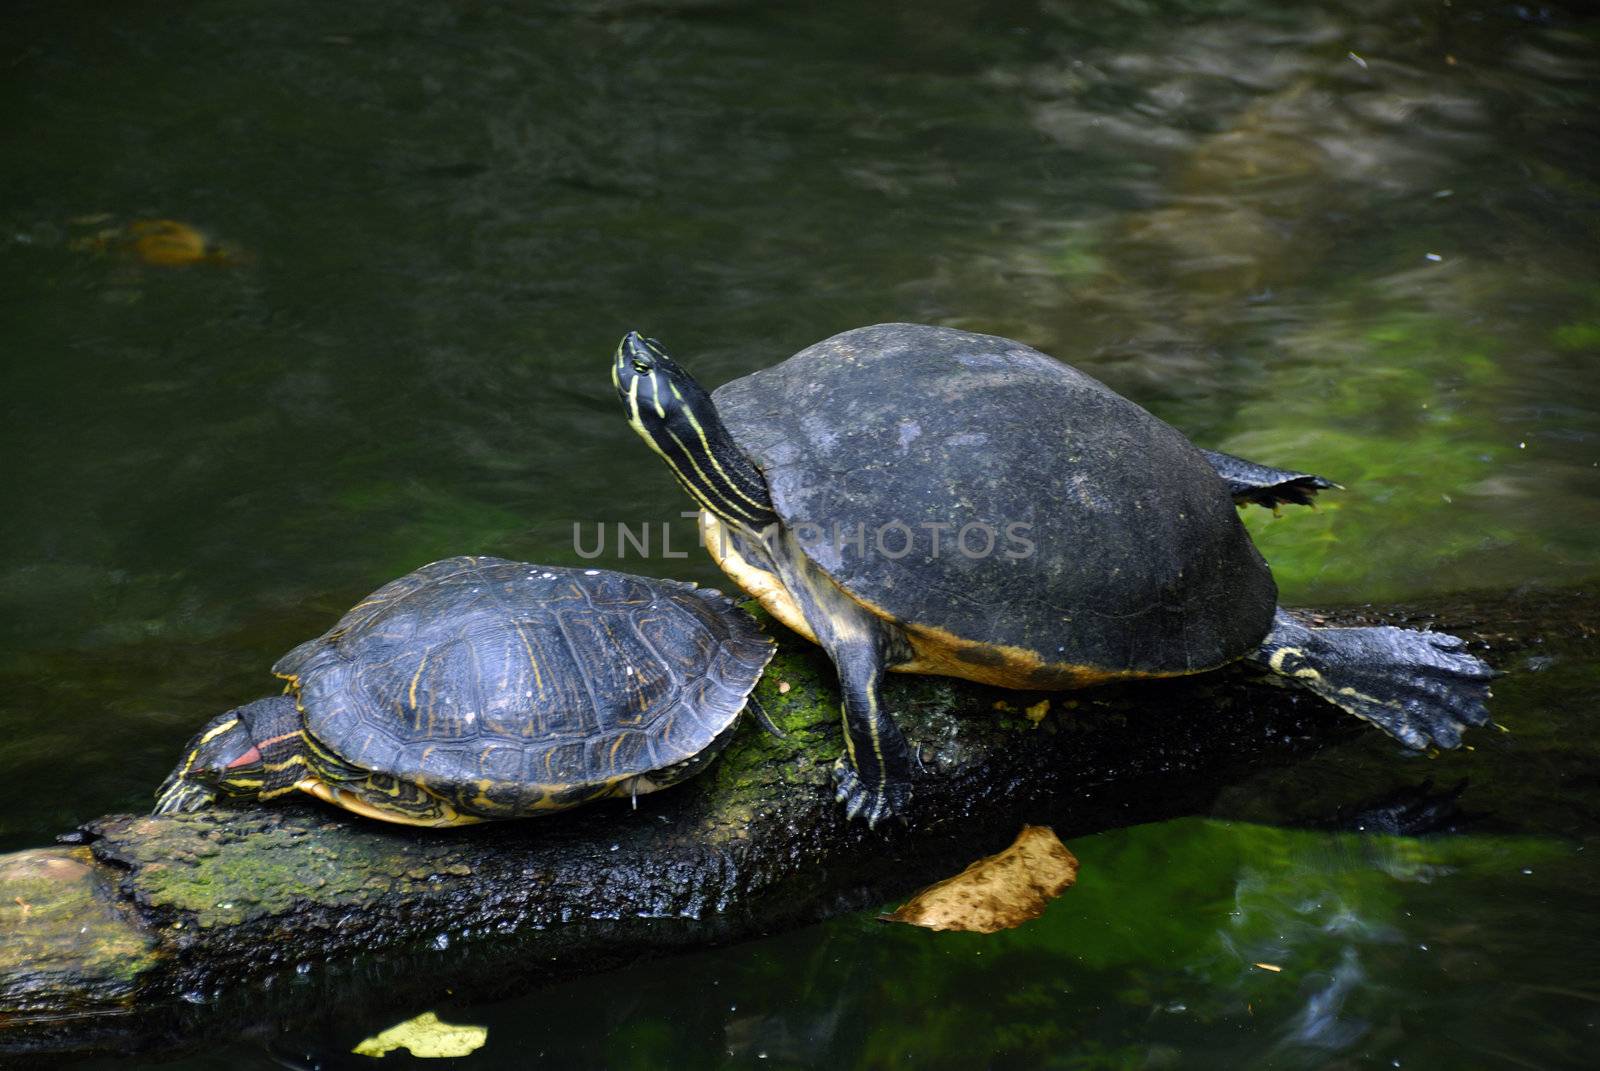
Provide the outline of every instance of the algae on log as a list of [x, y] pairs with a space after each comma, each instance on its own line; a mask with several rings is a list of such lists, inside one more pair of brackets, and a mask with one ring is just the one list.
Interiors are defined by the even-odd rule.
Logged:
[[[1065, 837], [1203, 810], [1233, 771], [1287, 762], [1340, 736], [1371, 730], [1308, 694], [1278, 686], [1242, 667], [1186, 679], [1132, 683], [1072, 693], [1011, 693], [940, 678], [893, 676], [887, 692], [924, 766], [906, 825], [873, 831], [845, 820], [831, 793], [830, 766], [840, 747], [833, 669], [817, 649], [787, 636], [757, 694], [787, 737], [775, 740], [748, 719], [725, 754], [703, 776], [658, 795], [586, 807], [560, 816], [438, 832], [385, 826], [313, 803], [218, 809], [189, 816], [108, 816], [84, 825], [79, 845], [18, 852], [0, 861], [0, 1056], [156, 1048], [300, 1019], [312, 1005], [361, 996], [399, 1006], [451, 990], [459, 996], [507, 995], [522, 985], [801, 925], [898, 896], [1004, 846], [1024, 822], [1050, 822]], [[1587, 649], [1596, 600], [1584, 592], [1447, 599], [1427, 607], [1329, 612], [1329, 624], [1404, 623], [1456, 632], [1504, 669], [1504, 652], [1535, 644]], [[358, 961], [359, 985], [339, 980]]]

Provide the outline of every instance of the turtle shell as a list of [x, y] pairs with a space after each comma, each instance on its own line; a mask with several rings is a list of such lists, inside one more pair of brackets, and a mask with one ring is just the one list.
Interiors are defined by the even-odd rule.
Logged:
[[349, 611], [329, 632], [292, 650], [273, 669], [296, 687], [307, 730], [351, 767], [421, 785], [470, 814], [493, 818], [514, 817], [602, 796], [635, 778], [686, 764], [729, 730], [772, 656], [773, 644], [749, 615], [715, 590], [601, 570], [546, 567], [486, 557], [458, 557], [432, 563], [382, 587]]
[[886, 324], [836, 334], [779, 364], [721, 386], [713, 394], [721, 419], [768, 482], [775, 510], [811, 559], [852, 596], [883, 617], [904, 624], [920, 656], [938, 647], [950, 664], [935, 671], [1023, 687], [1063, 687], [1109, 677], [1185, 674], [1217, 666], [1253, 650], [1269, 629], [1276, 601], [1274, 579], [1241, 523], [1230, 495], [1205, 458], [1180, 432], [1097, 381], [1041, 352], [1004, 338], [924, 325]]

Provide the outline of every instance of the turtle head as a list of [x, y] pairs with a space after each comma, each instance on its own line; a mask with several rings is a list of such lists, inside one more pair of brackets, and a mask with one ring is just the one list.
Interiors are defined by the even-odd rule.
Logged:
[[[272, 730], [281, 727], [270, 723], [283, 720], [285, 703], [298, 728], [293, 699], [287, 696], [253, 702], [213, 718], [186, 745], [183, 758], [157, 791], [154, 814], [187, 813], [207, 808], [222, 796], [264, 798], [269, 788], [277, 788], [282, 776], [274, 776], [268, 765], [278, 766], [284, 755], [275, 754], [299, 739], [299, 732], [292, 732], [293, 741]], [[265, 741], [267, 755], [259, 741]]]
[[659, 341], [630, 331], [618, 346], [613, 365], [613, 382], [626, 409], [630, 425], [654, 447], [663, 439], [696, 442], [705, 429], [712, 429], [723, 437], [727, 436], [711, 396], [666, 351]]
[[711, 395], [670, 356], [658, 341], [630, 331], [617, 346], [611, 375], [630, 425], [667, 464], [682, 485], [703, 508], [736, 527], [758, 531], [777, 520], [766, 484], [759, 471], [737, 445], [721, 419]]

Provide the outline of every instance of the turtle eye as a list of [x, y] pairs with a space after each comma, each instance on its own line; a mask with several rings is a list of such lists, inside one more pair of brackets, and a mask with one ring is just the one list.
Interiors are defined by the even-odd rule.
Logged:
[[642, 374], [649, 374], [652, 370], [651, 365], [643, 360], [636, 359], [631, 362], [633, 370], [637, 373]]

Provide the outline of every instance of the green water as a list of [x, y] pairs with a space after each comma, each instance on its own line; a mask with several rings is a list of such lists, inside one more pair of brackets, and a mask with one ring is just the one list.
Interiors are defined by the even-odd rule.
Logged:
[[[265, 667], [379, 583], [432, 559], [462, 552], [574, 563], [573, 524], [675, 522], [683, 496], [620, 418], [605, 375], [621, 332], [647, 330], [716, 384], [847, 327], [895, 319], [1013, 335], [1083, 367], [1209, 445], [1326, 474], [1349, 487], [1316, 510], [1249, 518], [1291, 605], [1568, 583], [1600, 573], [1600, 80], [1600, 26], [1579, 3], [1403, 2], [823, 3], [219, 3], [20, 3], [0, 19], [0, 324], [6, 505], [0, 541], [0, 849], [32, 845], [101, 812], [140, 809], [195, 725], [270, 686]], [[891, 931], [863, 917], [692, 958], [588, 979], [445, 1017], [492, 1024], [482, 1066], [522, 1066], [538, 1051], [556, 1066], [1343, 1067], [1579, 1067], [1600, 1033], [1597, 941], [1592, 667], [1559, 665], [1500, 686], [1496, 716], [1518, 732], [1428, 768], [1444, 784], [1468, 777], [1466, 833], [1413, 841], [1284, 830], [1305, 782], [1324, 800], [1417, 781], [1414, 766], [1377, 738], [1324, 753], [1291, 778], [1224, 786], [1215, 815], [1086, 839], [1084, 882], [1036, 924], [988, 941]], [[155, 263], [138, 238], [151, 220], [176, 220], [208, 236], [215, 254], [184, 267]], [[607, 560], [605, 564], [713, 582], [707, 560]], [[271, 1066], [255, 1039], [189, 1066]], [[327, 1025], [318, 1044], [335, 1053], [359, 1040]]]

